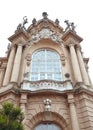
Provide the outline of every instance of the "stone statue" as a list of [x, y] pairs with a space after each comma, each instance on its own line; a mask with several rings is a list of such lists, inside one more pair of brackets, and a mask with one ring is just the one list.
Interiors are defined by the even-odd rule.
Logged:
[[45, 101], [44, 99], [45, 111], [50, 111], [51, 107], [51, 100], [50, 99], [46, 99]]
[[7, 50], [9, 50], [11, 46], [10, 43], [8, 43], [7, 48]]
[[66, 23], [67, 27], [65, 28], [65, 32], [68, 30], [70, 30], [70, 25], [69, 20], [65, 20], [64, 22]]
[[57, 19], [56, 18], [55, 22], [58, 26], [59, 24], [59, 20]]
[[17, 25], [17, 30], [21, 30], [22, 28], [22, 24], [20, 22], [18, 26]]
[[47, 19], [48, 14], [46, 13], [48, 12], [43, 12], [42, 15], [44, 19]]
[[17, 26], [17, 31], [21, 30], [22, 29], [26, 30], [25, 25], [27, 22], [28, 24], [28, 20], [26, 16], [23, 17], [23, 22], [18, 24], [20, 25]]
[[23, 28], [25, 24], [29, 22], [28, 21], [27, 16], [24, 16], [23, 19]]
[[66, 26], [65, 31], [66, 33], [69, 29], [70, 30], [74, 32], [75, 32], [76, 25], [75, 27], [74, 22], [70, 23], [69, 20], [65, 20], [64, 22], [66, 23], [67, 27]]
[[71, 23], [72, 31], [76, 32], [75, 31], [75, 29], [76, 27], [73, 22]]
[[33, 18], [32, 23], [34, 26], [36, 23], [37, 22], [35, 18]]

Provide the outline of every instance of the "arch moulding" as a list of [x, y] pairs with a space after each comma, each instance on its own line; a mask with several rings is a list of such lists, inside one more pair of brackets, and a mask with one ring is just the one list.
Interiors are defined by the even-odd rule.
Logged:
[[47, 113], [48, 114], [48, 118], [45, 112], [41, 112], [37, 114], [30, 119], [27, 119], [24, 124], [25, 124], [26, 129], [29, 130], [34, 130], [35, 127], [39, 124], [45, 122], [49, 122], [54, 123], [58, 125], [59, 125], [59, 127], [63, 130], [69, 130], [69, 126], [64, 118], [58, 114], [53, 112]]

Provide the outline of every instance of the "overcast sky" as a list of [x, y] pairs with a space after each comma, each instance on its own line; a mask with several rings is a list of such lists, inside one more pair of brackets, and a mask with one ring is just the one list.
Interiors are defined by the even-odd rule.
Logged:
[[81, 42], [82, 48], [83, 53], [84, 51], [84, 56], [90, 58], [89, 65], [89, 70], [92, 81], [93, 83], [93, 53], [92, 55], [93, 51], [93, 3], [92, 5], [93, 0], [1, 0], [0, 3], [0, 56], [5, 56], [5, 52], [7, 49], [7, 44], [10, 42], [6, 39], [15, 33], [13, 32], [15, 31], [18, 24], [22, 22], [22, 18], [25, 16], [27, 16], [28, 20], [29, 23], [25, 26], [29, 26], [32, 22], [32, 19], [35, 18], [38, 20], [42, 18], [42, 12], [47, 12], [48, 14], [48, 18], [54, 21], [55, 21], [56, 18], [58, 18], [60, 22], [60, 25], [65, 28], [65, 25], [64, 20], [67, 19], [71, 22], [74, 22], [76, 26], [76, 30], [78, 35], [82, 37], [84, 39], [82, 43]]

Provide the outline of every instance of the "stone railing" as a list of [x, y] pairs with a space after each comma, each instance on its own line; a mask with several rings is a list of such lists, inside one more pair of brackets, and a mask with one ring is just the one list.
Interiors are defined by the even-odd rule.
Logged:
[[41, 90], [54, 90], [63, 91], [68, 90], [72, 90], [73, 88], [72, 84], [70, 80], [64, 81], [59, 81], [47, 80], [33, 81], [24, 80], [22, 84], [21, 85], [21, 89], [26, 90], [34, 91]]

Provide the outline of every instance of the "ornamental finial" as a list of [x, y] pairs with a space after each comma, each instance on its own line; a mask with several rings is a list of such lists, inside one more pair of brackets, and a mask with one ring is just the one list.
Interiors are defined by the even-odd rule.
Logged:
[[46, 13], [48, 12], [43, 12], [42, 15], [44, 19], [47, 19], [48, 14]]

